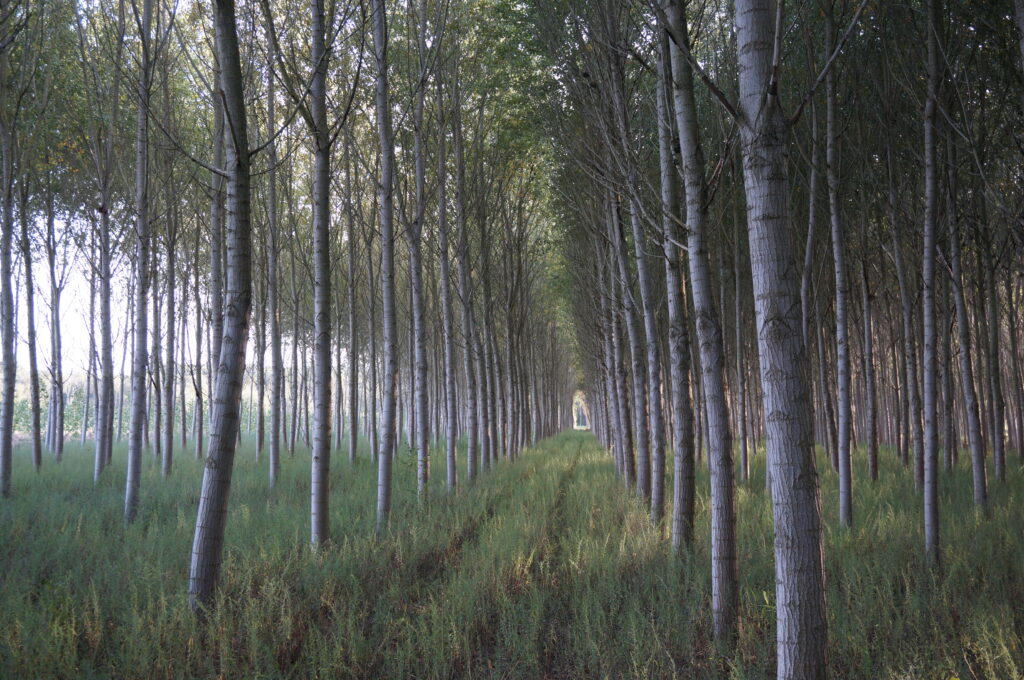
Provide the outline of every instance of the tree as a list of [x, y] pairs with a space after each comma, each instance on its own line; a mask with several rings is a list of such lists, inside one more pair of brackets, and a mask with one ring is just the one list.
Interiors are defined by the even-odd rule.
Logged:
[[672, 58], [676, 123], [679, 134], [686, 198], [687, 249], [690, 273], [690, 283], [700, 355], [703, 402], [708, 424], [708, 453], [712, 476], [712, 579], [715, 638], [728, 648], [736, 634], [736, 611], [738, 604], [738, 561], [736, 543], [736, 519], [732, 443], [724, 379], [725, 361], [723, 334], [714, 298], [709, 255], [707, 249], [708, 197], [703, 154], [700, 142], [689, 50], [689, 38], [682, 6], [676, 1], [669, 9], [669, 20], [673, 37]]
[[378, 456], [378, 489], [376, 531], [378, 535], [382, 533], [390, 512], [392, 459], [396, 443], [397, 337], [395, 302], [394, 229], [393, 203], [394, 141], [391, 120], [388, 74], [388, 40], [386, 11], [384, 0], [372, 0], [373, 24], [373, 39], [377, 69], [376, 96], [377, 123], [381, 157], [378, 189], [379, 199], [381, 243], [381, 285], [383, 301], [383, 332], [384, 354], [383, 358], [384, 394], [382, 409], [382, 434]]
[[780, 679], [826, 677], [826, 620], [820, 501], [812, 444], [813, 434], [809, 416], [810, 388], [806, 365], [806, 352], [801, 333], [799, 289], [788, 222], [786, 149], [787, 125], [778, 100], [778, 57], [782, 36], [770, 0], [735, 0], [735, 17], [739, 78], [739, 120], [750, 251], [757, 324], [768, 460], [771, 467], [771, 492], [775, 530], [777, 675]]
[[938, 195], [937, 138], [936, 121], [939, 92], [939, 64], [938, 25], [940, 5], [938, 0], [927, 0], [927, 91], [924, 114], [924, 187], [925, 199], [923, 232], [924, 252], [922, 257], [923, 277], [924, 370], [923, 381], [924, 423], [924, 512], [925, 556], [930, 566], [938, 566], [939, 558], [938, 472], [937, 379], [935, 284], [935, 272]]
[[135, 225], [137, 278], [135, 293], [135, 328], [132, 385], [132, 412], [129, 436], [124, 518], [128, 525], [135, 520], [138, 508], [142, 450], [144, 445], [143, 434], [146, 418], [146, 378], [148, 367], [148, 350], [147, 345], [150, 244], [149, 185], [149, 109], [150, 87], [153, 59], [151, 39], [153, 0], [142, 0], [139, 71], [137, 83], [138, 104], [136, 130], [135, 207]]
[[192, 610], [199, 610], [209, 605], [219, 578], [227, 516], [227, 507], [240, 422], [240, 407], [252, 295], [251, 266], [252, 239], [250, 217], [250, 154], [248, 144], [246, 104], [233, 0], [216, 0], [214, 10], [216, 33], [216, 49], [220, 66], [219, 95], [223, 100], [227, 133], [228, 259], [224, 329], [212, 411], [208, 454], [202, 482], [189, 575], [189, 601]]

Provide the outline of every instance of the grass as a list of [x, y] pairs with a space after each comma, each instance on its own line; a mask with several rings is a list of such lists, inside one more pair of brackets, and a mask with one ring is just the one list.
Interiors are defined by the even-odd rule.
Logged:
[[[669, 552], [666, 529], [650, 526], [644, 509], [623, 489], [609, 459], [588, 433], [566, 433], [540, 443], [514, 464], [503, 463], [452, 499], [444, 495], [441, 451], [434, 454], [431, 502], [416, 504], [414, 462], [406, 452], [395, 467], [395, 504], [389, 533], [373, 539], [376, 468], [364, 457], [353, 466], [337, 453], [332, 470], [332, 544], [314, 554], [308, 548], [308, 452], [284, 459], [277, 490], [267, 493], [265, 466], [248, 443], [237, 457], [222, 586], [215, 611], [202, 626], [186, 610], [186, 579], [201, 467], [191, 456], [179, 454], [172, 479], [162, 480], [152, 459], [145, 462], [140, 519], [126, 530], [121, 521], [124, 474], [123, 450], [97, 486], [91, 482], [91, 451], [71, 446], [59, 466], [47, 460], [42, 473], [33, 474], [26, 450], [16, 453], [13, 497], [0, 505], [0, 678], [312, 678], [531, 678], [710, 677], [724, 667], [731, 678], [769, 678], [774, 671], [774, 586], [770, 505], [763, 491], [762, 455], [754, 458], [752, 480], [738, 489], [742, 624], [735, 655], [723, 661], [710, 642], [710, 582], [706, 469], [699, 478], [698, 529], [694, 552], [675, 559]], [[1024, 540], [1021, 500], [1024, 478], [1015, 465], [1005, 485], [993, 484], [991, 518], [973, 513], [967, 467], [941, 477], [943, 570], [933, 578], [923, 569], [919, 501], [908, 472], [885, 452], [879, 484], [870, 485], [861, 455], [855, 464], [855, 530], [836, 527], [836, 478], [827, 463], [820, 461], [825, 514], [831, 673], [835, 678], [1024, 678]]]

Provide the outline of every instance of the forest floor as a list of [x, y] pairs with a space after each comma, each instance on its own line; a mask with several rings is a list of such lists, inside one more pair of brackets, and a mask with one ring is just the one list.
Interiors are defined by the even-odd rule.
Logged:
[[[513, 464], [503, 463], [451, 499], [445, 496], [442, 451], [433, 460], [430, 503], [415, 503], [415, 462], [404, 452], [395, 468], [395, 504], [389, 533], [373, 538], [376, 468], [364, 457], [351, 466], [340, 452], [333, 457], [331, 510], [334, 542], [314, 554], [308, 549], [309, 467], [306, 450], [284, 458], [277, 490], [267, 493], [265, 469], [248, 443], [237, 458], [221, 593], [214, 611], [202, 626], [188, 613], [185, 590], [201, 463], [180, 454], [172, 478], [163, 481], [152, 459], [144, 471], [140, 519], [128, 529], [122, 528], [123, 450], [97, 486], [91, 483], [91, 450], [71, 446], [59, 467], [48, 460], [39, 476], [33, 473], [25, 450], [16, 455], [12, 498], [0, 505], [0, 677], [235, 678], [541, 678], [704, 677], [769, 678], [774, 671], [774, 587], [770, 504], [763, 490], [763, 455], [755, 456], [751, 481], [738, 486], [741, 624], [736, 653], [725, 662], [711, 645], [707, 471], [700, 471], [696, 547], [685, 557], [672, 557], [665, 527], [652, 528], [645, 509], [623, 489], [610, 460], [589, 433], [573, 432], [543, 441]], [[825, 511], [831, 677], [839, 678], [1018, 678], [1024, 676], [1024, 476], [1014, 463], [1006, 484], [993, 484], [991, 519], [979, 518], [972, 510], [967, 462], [941, 478], [943, 569], [937, 577], [925, 576], [919, 502], [909, 473], [884, 450], [880, 483], [871, 486], [860, 454], [855, 469], [855, 530], [843, 532], [835, 526], [836, 477], [824, 459], [819, 462]]]

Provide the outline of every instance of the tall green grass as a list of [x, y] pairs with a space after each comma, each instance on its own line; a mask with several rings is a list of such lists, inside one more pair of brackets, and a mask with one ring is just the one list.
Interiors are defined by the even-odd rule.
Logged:
[[[140, 519], [127, 529], [122, 526], [123, 450], [97, 486], [91, 483], [91, 451], [70, 447], [64, 462], [33, 473], [25, 450], [17, 452], [12, 498], [0, 506], [0, 678], [100, 677], [155, 678], [217, 677], [238, 678], [377, 677], [414, 678], [710, 677], [724, 668], [732, 678], [769, 678], [774, 671], [774, 582], [770, 504], [763, 490], [763, 455], [755, 456], [752, 480], [738, 489], [742, 624], [736, 651], [731, 659], [719, 659], [711, 642], [707, 475], [700, 471], [696, 547], [684, 556], [671, 556], [665, 527], [651, 527], [644, 507], [622, 487], [609, 459], [588, 433], [566, 433], [540, 443], [514, 464], [503, 463], [452, 498], [443, 494], [443, 451], [434, 452], [430, 501], [415, 502], [415, 461], [404, 451], [395, 469], [395, 504], [389, 533], [373, 538], [376, 469], [364, 454], [353, 466], [335, 453], [331, 502], [333, 542], [314, 554], [308, 548], [309, 452], [284, 457], [278, 487], [268, 493], [265, 468], [248, 442], [237, 457], [221, 591], [212, 615], [201, 625], [188, 612], [184, 590], [202, 464], [180, 453], [168, 481], [149, 458], [144, 469]], [[1014, 678], [1024, 676], [1024, 592], [1021, 502], [1024, 478], [1015, 467], [1004, 485], [993, 484], [991, 518], [978, 517], [972, 510], [968, 469], [941, 476], [943, 570], [933, 577], [923, 569], [920, 501], [908, 472], [884, 452], [880, 480], [872, 486], [860, 455], [855, 463], [855, 530], [836, 527], [836, 478], [824, 458], [820, 463], [826, 530], [830, 665], [838, 678]]]

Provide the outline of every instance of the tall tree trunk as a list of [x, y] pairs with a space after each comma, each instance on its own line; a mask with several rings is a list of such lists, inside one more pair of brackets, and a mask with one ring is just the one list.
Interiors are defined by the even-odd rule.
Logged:
[[243, 78], [239, 55], [233, 0], [215, 0], [216, 46], [221, 69], [220, 86], [231, 131], [228, 147], [228, 249], [227, 304], [213, 411], [209, 454], [204, 472], [193, 544], [189, 580], [189, 602], [193, 611], [210, 605], [219, 576], [227, 516], [227, 506], [240, 417], [240, 405], [252, 294], [251, 273], [250, 170]]
[[[714, 298], [707, 242], [708, 217], [707, 210], [708, 198], [703, 153], [701, 149], [692, 70], [689, 60], [689, 38], [682, 2], [674, 2], [671, 8], [675, 39], [672, 62], [673, 67], [676, 122], [679, 134], [686, 194], [686, 217], [690, 283], [700, 355], [702, 391], [707, 418], [708, 458], [711, 472], [712, 598], [714, 636], [719, 644], [730, 650], [736, 637], [738, 597], [738, 558], [736, 542], [736, 510], [732, 442], [725, 385], [725, 359], [722, 329]], [[748, 196], [752, 189], [748, 182]]]
[[[212, 369], [210, 373], [210, 389], [214, 388], [214, 375], [219, 374], [220, 346], [223, 330], [224, 302], [223, 303], [224, 287], [223, 263], [224, 259], [224, 177], [218, 172], [214, 172], [211, 177], [210, 230], [209, 329], [211, 344], [209, 355]], [[225, 118], [224, 103], [219, 93], [221, 77], [221, 65], [215, 49], [213, 77], [215, 91], [212, 96], [214, 121], [212, 166], [216, 170], [225, 169], [225, 146], [230, 143]], [[214, 415], [211, 407], [210, 418]]]
[[281, 447], [284, 421], [283, 404], [285, 387], [281, 335], [281, 319], [278, 259], [281, 251], [277, 191], [277, 157], [275, 136], [277, 123], [275, 113], [276, 81], [275, 66], [277, 59], [274, 40], [268, 40], [269, 55], [267, 69], [267, 132], [268, 136], [267, 223], [268, 234], [267, 253], [267, 285], [270, 325], [271, 364], [270, 431], [268, 454], [268, 484], [270, 489], [274, 489], [279, 474]]
[[152, 285], [152, 307], [150, 363], [150, 385], [148, 405], [151, 425], [147, 430], [146, 437], [155, 462], [159, 463], [162, 456], [162, 443], [163, 431], [162, 427], [163, 411], [162, 406], [163, 392], [161, 387], [163, 379], [162, 361], [160, 353], [162, 334], [162, 318], [161, 313], [164, 297], [160, 294], [159, 253], [155, 251], [151, 240], [151, 250], [152, 270], [150, 274]]
[[313, 214], [314, 278], [314, 380], [311, 497], [311, 545], [315, 548], [330, 539], [329, 512], [330, 477], [331, 337], [330, 204], [330, 157], [331, 137], [327, 122], [326, 83], [329, 55], [325, 42], [327, 30], [323, 0], [312, 0], [312, 78], [310, 87], [312, 132], [314, 140]]
[[[165, 477], [171, 475], [173, 459], [175, 399], [176, 301], [176, 272], [177, 206], [173, 194], [169, 199], [169, 221], [167, 225], [167, 266], [165, 276], [165, 297], [166, 301], [165, 318], [166, 334], [165, 341], [165, 367], [163, 376], [164, 406], [166, 411], [163, 435], [163, 443], [161, 473]], [[169, 186], [173, 186], [173, 182], [168, 182]]]
[[924, 458], [923, 462], [925, 557], [930, 566], [936, 567], [939, 562], [938, 461], [936, 317], [935, 304], [935, 270], [938, 197], [937, 136], [937, 115], [939, 79], [939, 49], [937, 36], [940, 7], [940, 0], [928, 0], [927, 76], [928, 81], [924, 115], [924, 215], [923, 234], [924, 252], [922, 257], [923, 273], [922, 307], [924, 336], [923, 383], [924, 427]]
[[[633, 433], [630, 404], [629, 383], [627, 378], [620, 318], [619, 313], [622, 307], [619, 301], [619, 286], [617, 282], [616, 266], [612, 261], [615, 255], [609, 252], [609, 261], [606, 266], [607, 278], [605, 289], [609, 292], [607, 304], [607, 313], [611, 327], [611, 339], [613, 359], [613, 377], [616, 391], [617, 417], [619, 435], [617, 442], [624, 483], [627, 489], [631, 488], [634, 482], [634, 458]], [[685, 300], [681, 303], [685, 306]]]
[[[657, 95], [661, 198], [662, 202], [662, 246], [664, 253], [669, 340], [668, 344], [673, 468], [672, 549], [677, 551], [692, 544], [695, 500], [695, 479], [693, 445], [693, 406], [690, 400], [689, 349], [688, 324], [679, 250], [675, 244], [678, 238], [675, 222], [679, 213], [672, 139], [673, 126], [668, 93], [668, 84], [673, 76], [667, 32], [663, 31], [659, 41]], [[656, 508], [652, 499], [652, 519], [658, 520], [654, 513]]]
[[39, 472], [42, 462], [42, 449], [39, 375], [37, 359], [35, 313], [35, 283], [32, 272], [32, 250], [29, 234], [29, 199], [30, 179], [26, 172], [23, 176], [21, 187], [19, 206], [20, 212], [20, 245], [25, 272], [26, 311], [27, 329], [27, 344], [29, 363], [30, 404], [31, 426], [32, 460], [35, 471]]
[[14, 132], [6, 120], [0, 120], [0, 142], [2, 154], [2, 196], [0, 200], [0, 343], [2, 347], [3, 380], [0, 398], [0, 496], [6, 498], [10, 496], [13, 443], [14, 406], [16, 371], [15, 342], [15, 318], [13, 285], [12, 252], [14, 232], [14, 165], [15, 141]]
[[[86, 363], [85, 388], [85, 394], [80, 431], [80, 445], [85, 447], [90, 416], [90, 408], [94, 394], [92, 389], [95, 369], [95, 310], [96, 288], [96, 271], [91, 269], [89, 279], [88, 346], [88, 355]], [[95, 239], [96, 229], [92, 228], [90, 238], [90, 259], [95, 259]], [[94, 484], [98, 479], [98, 474], [94, 473]], [[103, 463], [97, 461], [97, 467], [102, 468]]]
[[150, 77], [152, 55], [150, 37], [152, 18], [152, 0], [142, 0], [141, 24], [142, 28], [140, 47], [142, 56], [138, 81], [138, 105], [136, 131], [135, 205], [137, 218], [135, 223], [137, 276], [135, 304], [135, 331], [132, 382], [132, 413], [129, 436], [124, 515], [125, 522], [129, 524], [134, 521], [138, 509], [142, 451], [144, 445], [143, 430], [146, 419], [146, 381], [148, 369], [148, 351], [147, 342], [150, 247], [149, 232], [149, 158], [148, 149]]
[[397, 385], [397, 334], [395, 304], [395, 283], [393, 205], [394, 143], [392, 130], [388, 78], [387, 29], [385, 0], [372, 0], [373, 38], [377, 71], [376, 94], [376, 109], [381, 155], [379, 190], [380, 196], [381, 264], [384, 359], [383, 363], [384, 381], [384, 395], [382, 413], [382, 434], [378, 456], [378, 493], [376, 531], [378, 535], [382, 533], [388, 518], [391, 502], [392, 461], [395, 448], [396, 393]]
[[437, 78], [438, 124], [441, 131], [438, 138], [438, 209], [438, 242], [440, 265], [440, 292], [442, 311], [444, 393], [445, 397], [445, 434], [446, 488], [451, 494], [456, 490], [458, 478], [457, 456], [458, 423], [456, 397], [455, 355], [449, 247], [449, 231], [447, 207], [447, 163], [445, 106], [442, 80]]
[[890, 229], [892, 239], [893, 257], [897, 275], [902, 312], [904, 352], [902, 357], [906, 372], [904, 386], [907, 392], [907, 407], [905, 425], [913, 438], [915, 465], [914, 478], [916, 487], [920, 488], [923, 481], [923, 466], [918, 463], [923, 463], [924, 449], [924, 436], [921, 420], [921, 406], [918, 394], [917, 363], [916, 357], [915, 336], [913, 325], [913, 304], [902, 257], [901, 244], [896, 223], [896, 199], [894, 185], [895, 179], [890, 156], [890, 180], [889, 197]]
[[780, 680], [825, 678], [827, 665], [827, 642], [821, 514], [810, 411], [810, 392], [805, 347], [800, 334], [799, 283], [788, 219], [787, 128], [777, 97], [777, 68], [772, 65], [782, 39], [775, 24], [775, 3], [770, 0], [735, 0], [737, 38], [742, 150], [754, 295], [757, 323], [768, 460], [771, 467], [773, 516], [775, 528], [777, 675]]
[[477, 416], [477, 377], [473, 358], [474, 334], [468, 238], [466, 220], [466, 192], [464, 147], [461, 114], [462, 103], [458, 70], [459, 66], [457, 62], [454, 71], [452, 108], [453, 114], [453, 149], [456, 168], [456, 218], [458, 233], [459, 293], [462, 300], [462, 320], [464, 341], [463, 364], [465, 380], [465, 433], [467, 440], [467, 481], [471, 482], [476, 478], [479, 452], [478, 441], [479, 430]]
[[985, 314], [988, 331], [987, 361], [989, 376], [990, 407], [992, 412], [991, 443], [996, 479], [1003, 483], [1006, 478], [1005, 443], [1005, 402], [1002, 389], [1002, 370], [999, 347], [1001, 331], [1001, 324], [999, 314], [999, 303], [995, 278], [995, 263], [992, 251], [994, 244], [989, 244], [985, 249], [986, 262], [983, 267], [984, 275]]
[[641, 349], [642, 343], [637, 321], [636, 302], [632, 292], [626, 256], [626, 245], [621, 222], [620, 206], [616, 198], [609, 192], [607, 203], [609, 234], [613, 247], [618, 270], [617, 277], [619, 298], [625, 323], [631, 369], [633, 409], [633, 443], [636, 449], [635, 461], [631, 450], [628, 455], [627, 484], [631, 486], [634, 478], [636, 482], [636, 493], [642, 499], [647, 500], [650, 492], [650, 463], [648, 407], [648, 395], [644, 384], [645, 360]]
[[[1012, 312], [1008, 314], [1011, 368], [1010, 382], [1013, 386], [1016, 405], [1016, 414], [1015, 418], [1016, 428], [1015, 437], [1019, 463], [1024, 463], [1024, 379], [1021, 372], [1020, 349], [1020, 342], [1018, 337], [1019, 321], [1016, 314]], [[1005, 281], [1007, 303], [1010, 310], [1020, 309], [1014, 303], [1014, 295], [1013, 274], [1009, 273]]]
[[861, 297], [863, 320], [863, 363], [865, 386], [865, 400], [869, 475], [872, 482], [876, 482], [878, 478], [878, 451], [879, 447], [877, 417], [877, 398], [874, 349], [873, 350], [874, 334], [872, 320], [872, 296], [868, 272], [868, 246], [867, 237], [868, 223], [866, 214], [862, 222], [861, 245]]
[[[835, 69], [829, 69], [826, 78], [826, 168], [829, 202], [835, 282], [837, 409], [837, 453], [839, 472], [839, 517], [841, 526], [849, 528], [853, 526], [852, 480], [850, 454], [852, 419], [848, 313], [848, 291], [845, 258], [845, 232], [840, 206], [837, 138]], [[834, 25], [831, 4], [826, 14], [826, 56], [833, 52]]]
[[[358, 392], [358, 375], [359, 359], [356, 304], [356, 253], [358, 245], [355, 230], [355, 220], [352, 202], [351, 137], [346, 134], [345, 143], [345, 206], [348, 234], [348, 264], [347, 269], [349, 344], [348, 350], [349, 378], [349, 462], [354, 463], [357, 454], [359, 433]], [[368, 256], [372, 254], [368, 248]]]
[[97, 402], [99, 427], [95, 434], [95, 452], [94, 481], [98, 481], [98, 476], [112, 457], [113, 421], [113, 388], [112, 328], [110, 303], [111, 253], [109, 206], [109, 185], [101, 193], [103, 198], [100, 215], [98, 275], [100, 286], [100, 371], [102, 376]]
[[61, 317], [61, 295], [63, 291], [63, 282], [58, 282], [56, 261], [57, 257], [57, 243], [55, 235], [55, 219], [54, 200], [50, 172], [47, 171], [45, 185], [45, 211], [47, 263], [50, 288], [50, 357], [51, 395], [49, 406], [52, 416], [52, 432], [50, 447], [58, 463], [62, 461], [64, 438], [65, 403], [62, 352]]
[[194, 371], [195, 409], [194, 421], [195, 437], [195, 458], [200, 461], [204, 455], [204, 406], [203, 383], [203, 362], [202, 355], [204, 318], [202, 310], [202, 300], [199, 281], [199, 263], [200, 239], [198, 231], [196, 235], [193, 288], [195, 295], [196, 311], [195, 320], [196, 324], [195, 337], [196, 354]]
[[420, 0], [415, 4], [417, 15], [417, 47], [419, 79], [413, 111], [413, 142], [415, 195], [414, 220], [406, 229], [409, 253], [409, 266], [411, 305], [412, 361], [413, 394], [412, 401], [415, 418], [412, 424], [412, 446], [416, 452], [417, 466], [417, 498], [423, 499], [427, 491], [429, 472], [426, 335], [424, 312], [421, 241], [426, 209], [426, 153], [424, 148], [423, 133], [425, 98], [428, 70], [426, 39], [426, 0]]
[[[293, 242], [289, 251], [290, 263], [290, 281], [292, 308], [292, 333], [290, 345], [291, 394], [290, 399], [291, 406], [289, 436], [288, 440], [289, 456], [294, 457], [297, 434], [300, 425], [299, 418], [300, 412], [299, 378], [301, 372], [299, 362], [299, 296], [297, 280], [297, 264], [295, 256], [295, 246]], [[290, 188], [288, 192], [289, 198], [287, 208], [291, 214]]]
[[[737, 398], [734, 407], [737, 426], [741, 461], [741, 472], [742, 478], [745, 482], [749, 480], [749, 456], [746, 415], [746, 404], [748, 399], [746, 373], [744, 366], [744, 333], [742, 329], [742, 277], [740, 263], [741, 221], [736, 216], [734, 226], [734, 243], [733, 247], [734, 275], [734, 306], [736, 339], [735, 348]], [[769, 472], [766, 466], [766, 490], [770, 490]]]

